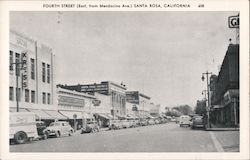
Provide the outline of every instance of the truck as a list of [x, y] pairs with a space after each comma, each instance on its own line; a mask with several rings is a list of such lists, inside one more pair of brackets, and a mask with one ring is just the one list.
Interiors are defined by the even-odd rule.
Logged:
[[31, 141], [38, 138], [38, 134], [36, 124], [36, 118], [35, 113], [31, 112], [10, 112], [9, 117], [9, 136], [10, 142], [19, 143], [17, 144], [22, 144], [28, 141]]

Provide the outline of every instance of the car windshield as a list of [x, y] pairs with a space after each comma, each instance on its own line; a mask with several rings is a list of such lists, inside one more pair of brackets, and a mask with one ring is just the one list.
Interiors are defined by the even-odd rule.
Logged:
[[48, 126], [60, 126], [60, 124], [58, 123], [52, 123]]

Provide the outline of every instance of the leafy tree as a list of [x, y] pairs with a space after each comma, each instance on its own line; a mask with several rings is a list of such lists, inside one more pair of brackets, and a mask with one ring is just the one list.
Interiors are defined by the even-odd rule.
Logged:
[[181, 106], [177, 106], [173, 108], [175, 109], [180, 112], [180, 113], [184, 115], [188, 115], [193, 113], [193, 111], [192, 107], [191, 107], [188, 105], [179, 105]]
[[204, 100], [198, 100], [195, 108], [195, 113], [201, 115], [205, 115], [206, 113], [206, 101]]

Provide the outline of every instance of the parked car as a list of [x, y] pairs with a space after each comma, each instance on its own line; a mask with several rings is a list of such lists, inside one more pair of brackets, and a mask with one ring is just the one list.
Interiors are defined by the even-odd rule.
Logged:
[[48, 135], [46, 136], [48, 137], [52, 136], [59, 137], [63, 135], [67, 135], [71, 136], [74, 132], [73, 128], [70, 126], [68, 122], [64, 121], [56, 121], [58, 122], [53, 122], [44, 130], [44, 134]]
[[46, 128], [46, 126], [44, 122], [42, 121], [36, 121], [36, 126], [38, 134], [38, 138], [41, 139], [45, 139], [49, 138], [47, 137], [48, 135], [44, 133], [44, 131]]
[[20, 144], [27, 142], [27, 141], [32, 140], [38, 138], [37, 128], [36, 127], [35, 114], [31, 112], [10, 112], [9, 119], [9, 133], [10, 143], [14, 142]]
[[205, 127], [204, 123], [203, 118], [202, 116], [194, 116], [192, 119], [192, 123], [191, 127], [192, 129], [199, 128], [204, 128]]
[[118, 129], [122, 129], [123, 127], [121, 122], [119, 121], [121, 120], [112, 120], [110, 123], [109, 129], [114, 129], [114, 130]]
[[191, 117], [187, 115], [184, 115], [180, 116], [180, 122], [179, 120], [180, 127], [186, 126], [190, 126], [191, 124]]
[[81, 132], [81, 134], [86, 133], [92, 133], [99, 132], [99, 127], [97, 121], [88, 121], [86, 125], [87, 126], [82, 127]]
[[149, 119], [148, 122], [149, 125], [154, 125], [155, 123], [154, 119]]
[[153, 120], [155, 121], [155, 124], [160, 124], [160, 121], [157, 119]]
[[121, 121], [122, 127], [123, 128], [130, 128], [130, 124], [128, 120], [123, 120]]
[[141, 120], [140, 122], [141, 126], [147, 126], [148, 124], [147, 120], [143, 119], [145, 120]]

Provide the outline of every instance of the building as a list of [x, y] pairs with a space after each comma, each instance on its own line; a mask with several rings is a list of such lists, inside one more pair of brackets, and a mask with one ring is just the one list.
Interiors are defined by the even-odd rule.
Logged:
[[150, 97], [144, 94], [140, 93], [138, 92], [140, 91], [127, 91], [126, 94], [126, 101], [133, 104], [136, 104], [137, 109], [134, 109], [135, 115], [141, 118], [148, 118], [146, 117], [150, 116], [150, 108], [151, 106]]
[[239, 45], [237, 44], [230, 44], [227, 51], [225, 56], [218, 76], [216, 78], [214, 75], [210, 81], [210, 83], [213, 88], [210, 88], [212, 92], [211, 97], [211, 123], [214, 124], [218, 125], [235, 126], [239, 126]]
[[38, 119], [51, 121], [57, 119], [65, 119], [66, 117], [57, 112], [56, 97], [54, 81], [55, 83], [54, 71], [55, 69], [53, 49], [41, 43], [13, 30], [10, 30], [9, 60], [10, 64], [9, 73], [9, 107], [10, 112], [14, 112], [19, 111], [19, 112], [30, 111], [36, 113]]
[[86, 119], [93, 119], [94, 110], [95, 106], [94, 107], [93, 101], [97, 99], [96, 98], [95, 96], [84, 93], [79, 92], [66, 89], [59, 87], [62, 85], [57, 85], [56, 91], [57, 95], [57, 100], [58, 112], [65, 116], [71, 125], [73, 127], [76, 129], [80, 129], [80, 128], [83, 124], [83, 120]]
[[160, 109], [160, 105], [159, 104], [157, 105], [153, 104], [155, 103], [150, 103], [151, 107], [150, 108], [150, 115], [154, 117], [159, 117], [161, 114]]
[[96, 109], [95, 113], [103, 113], [110, 114], [115, 117], [115, 116], [120, 117], [125, 117], [126, 115], [126, 106], [125, 102], [126, 96], [125, 94], [126, 88], [124, 85], [122, 85], [109, 81], [104, 81], [99, 84], [93, 83], [95, 84], [84, 84], [72, 85], [68, 85], [62, 86], [63, 88], [77, 91], [78, 92], [86, 93], [94, 95], [96, 95], [97, 99], [99, 99], [101, 102], [100, 106], [96, 107]]

